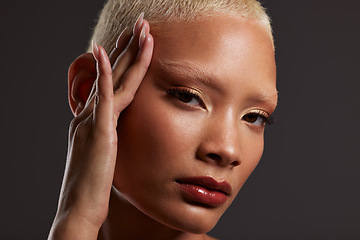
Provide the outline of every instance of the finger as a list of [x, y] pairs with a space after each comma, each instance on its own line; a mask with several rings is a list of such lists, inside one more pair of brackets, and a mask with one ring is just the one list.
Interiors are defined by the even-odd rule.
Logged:
[[[113, 78], [113, 85], [117, 85], [112, 89], [116, 89], [119, 84], [120, 77], [115, 77], [123, 74], [128, 68], [131, 63], [136, 56], [139, 47], [138, 43], [141, 27], [145, 21], [146, 33], [149, 34], [149, 25], [147, 21], [143, 19], [143, 13], [141, 13], [133, 27], [133, 33], [132, 37], [126, 27], [119, 36], [117, 41], [116, 46], [113, 50], [110, 55], [110, 62], [121, 59], [121, 61], [116, 62], [113, 68], [114, 69]], [[96, 85], [96, 81], [95, 81], [91, 91], [88, 99], [82, 112], [77, 117], [79, 121], [81, 121], [86, 118], [92, 113], [94, 106], [95, 93]], [[135, 36], [133, 35], [140, 32]]]
[[94, 95], [96, 88], [96, 81], [94, 81], [91, 91], [85, 104], [85, 105], [80, 113], [71, 121], [69, 135], [70, 139], [72, 139], [74, 133], [79, 124], [87, 118], [88, 118], [91, 113], [92, 113], [94, 104]]
[[[126, 47], [129, 43], [130, 40], [132, 36], [131, 34], [132, 32], [128, 30], [127, 26], [120, 34], [116, 42], [115, 47], [109, 55], [110, 63], [112, 66], [120, 54]], [[74, 125], [77, 124], [88, 117], [92, 112], [94, 107], [94, 103], [96, 87], [96, 81], [94, 81], [94, 83], [90, 92], [87, 100], [83, 109], [79, 115], [74, 119]], [[114, 81], [113, 84], [114, 86]]]
[[138, 88], [144, 77], [145, 76], [151, 61], [153, 51], [154, 43], [153, 38], [150, 33], [145, 34], [145, 29], [143, 29], [142, 38], [141, 48], [132, 66], [131, 66], [123, 77], [118, 89], [115, 90], [114, 101], [115, 106], [114, 107], [114, 114], [118, 117], [123, 109], [127, 107], [133, 99]]
[[129, 31], [127, 27], [126, 27], [120, 34], [116, 42], [115, 48], [112, 51], [109, 56], [111, 66], [113, 66], [116, 60], [122, 51], [125, 49], [129, 42], [132, 36], [130, 31]]
[[94, 56], [97, 61], [97, 66], [98, 76], [96, 82], [96, 88], [94, 96], [94, 107], [93, 116], [95, 128], [106, 133], [110, 133], [114, 128], [113, 124], [114, 120], [113, 109], [113, 100], [114, 96], [113, 92], [112, 71], [109, 59], [105, 51], [102, 47], [97, 45], [93, 41], [93, 52]]
[[119, 81], [124, 73], [125, 73], [135, 59], [138, 53], [139, 49], [139, 38], [141, 30], [145, 25], [146, 34], [148, 34], [150, 28], [149, 23], [145, 20], [143, 20], [139, 19], [143, 22], [138, 30], [139, 22], [135, 23], [134, 30], [135, 34], [134, 34], [125, 50], [123, 51], [117, 59], [113, 66], [113, 78], [115, 82], [114, 87], [115, 85], [115, 89], [119, 86]]

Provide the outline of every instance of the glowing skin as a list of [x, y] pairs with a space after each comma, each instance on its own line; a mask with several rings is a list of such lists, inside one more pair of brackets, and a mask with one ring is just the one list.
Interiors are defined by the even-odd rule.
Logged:
[[[228, 16], [217, 16], [188, 23], [165, 23], [159, 26], [159, 30], [153, 33], [155, 45], [152, 63], [132, 103], [120, 116], [118, 124], [119, 141], [114, 181], [114, 186], [121, 194], [112, 193], [109, 217], [104, 225], [104, 229], [115, 229], [116, 223], [127, 222], [127, 226], [138, 225], [145, 235], [162, 231], [164, 236], [180, 235], [186, 239], [202, 239], [203, 235], [194, 235], [190, 233], [202, 234], [211, 230], [234, 199], [240, 189], [260, 160], [263, 149], [263, 118], [253, 117], [250, 113], [271, 115], [277, 104], [276, 73], [273, 44], [265, 28], [251, 21], [233, 18]], [[179, 186], [178, 178], [209, 176], [218, 181], [227, 181], [233, 189], [223, 205], [217, 206], [209, 206], [187, 199]]]

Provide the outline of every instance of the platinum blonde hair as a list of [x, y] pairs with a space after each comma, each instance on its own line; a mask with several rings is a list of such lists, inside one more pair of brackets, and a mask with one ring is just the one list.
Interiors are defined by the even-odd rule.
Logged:
[[245, 19], [251, 19], [259, 23], [265, 27], [272, 40], [272, 32], [270, 20], [265, 10], [258, 1], [254, 0], [108, 0], [100, 13], [98, 21], [93, 32], [92, 39], [98, 44], [103, 46], [108, 54], [114, 46], [118, 36], [126, 26], [131, 29], [141, 11], [145, 13], [145, 18], [150, 24], [152, 31], [162, 22], [173, 21], [191, 21], [203, 17], [215, 16], [220, 14], [224, 14]]

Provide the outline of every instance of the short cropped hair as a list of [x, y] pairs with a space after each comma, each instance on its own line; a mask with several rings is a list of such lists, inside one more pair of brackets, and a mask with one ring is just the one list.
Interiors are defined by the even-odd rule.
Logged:
[[100, 13], [98, 21], [93, 32], [92, 38], [96, 43], [102, 45], [108, 54], [114, 47], [118, 36], [125, 27], [131, 28], [140, 13], [144, 11], [145, 18], [150, 24], [152, 31], [155, 30], [157, 25], [162, 22], [175, 21], [189, 21], [203, 17], [220, 15], [222, 14], [249, 19], [258, 22], [266, 28], [272, 40], [272, 31], [269, 17], [264, 9], [258, 1], [254, 0], [108, 0]]

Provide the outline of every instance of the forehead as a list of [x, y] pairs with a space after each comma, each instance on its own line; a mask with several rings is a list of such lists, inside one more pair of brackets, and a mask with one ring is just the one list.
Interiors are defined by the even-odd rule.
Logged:
[[[157, 42], [163, 44], [167, 45], [163, 47], [178, 47], [173, 49], [174, 50], [184, 47], [201, 50], [214, 46], [214, 43], [222, 44], [221, 48], [234, 47], [234, 44], [240, 44], [249, 46], [257, 44], [261, 45], [265, 50], [267, 47], [271, 54], [273, 54], [273, 43], [270, 31], [264, 26], [250, 18], [236, 17], [231, 15], [217, 14], [219, 15], [199, 17], [198, 19], [186, 21], [179, 21], [159, 22], [152, 28], [151, 32]], [[233, 50], [234, 54], [238, 54], [240, 53]], [[200, 41], [202, 47], [198, 49]], [[209, 41], [201, 41], [206, 39]]]
[[276, 91], [276, 68], [273, 43], [270, 35], [267, 29], [258, 23], [250, 19], [243, 19], [239, 17], [226, 16], [220, 15], [221, 16], [206, 17], [188, 22], [168, 22], [158, 24], [153, 34], [155, 45], [153, 59], [153, 64], [162, 67], [167, 67], [174, 72], [178, 70], [185, 73], [187, 64], [195, 73], [197, 69], [207, 75], [207, 77], [217, 79], [234, 87], [251, 86], [259, 91], [270, 91], [274, 96]]

